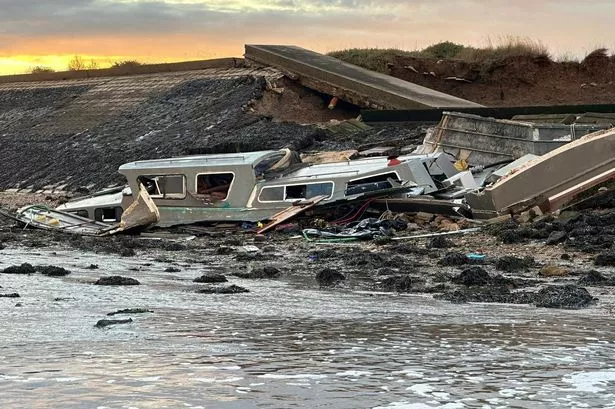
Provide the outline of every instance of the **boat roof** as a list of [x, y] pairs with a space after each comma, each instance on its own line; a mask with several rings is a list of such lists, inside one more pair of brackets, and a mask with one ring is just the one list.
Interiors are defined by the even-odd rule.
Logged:
[[[353, 178], [351, 177], [355, 176], [359, 177], [364, 174], [381, 171], [382, 173], [395, 172], [397, 166], [388, 166], [389, 159], [385, 156], [375, 157], [338, 162], [318, 164], [299, 169], [276, 180], [287, 182], [300, 179], [322, 178], [328, 176]], [[419, 160], [432, 158], [436, 156], [422, 155], [408, 155], [397, 157], [400, 161], [405, 162], [411, 160]]]
[[137, 161], [124, 164], [120, 166], [119, 170], [159, 169], [174, 168], [185, 168], [209, 166], [253, 166], [269, 155], [279, 153], [279, 151], [261, 151], [241, 153], [199, 155], [171, 158]]

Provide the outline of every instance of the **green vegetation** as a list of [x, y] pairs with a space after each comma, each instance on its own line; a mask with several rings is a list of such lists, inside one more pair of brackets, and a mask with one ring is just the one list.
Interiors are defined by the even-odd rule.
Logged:
[[360, 66], [374, 71], [383, 72], [387, 72], [387, 62], [392, 60], [396, 57], [401, 56], [416, 56], [414, 52], [405, 51], [397, 49], [377, 49], [373, 48], [365, 49], [358, 49], [350, 49], [328, 53], [328, 55], [352, 64]]
[[409, 51], [394, 49], [350, 49], [332, 52], [327, 55], [376, 71], [387, 72], [387, 64], [397, 57], [409, 57], [456, 60], [471, 63], [475, 63], [485, 66], [500, 62], [508, 58], [524, 56], [553, 60], [546, 46], [540, 42], [525, 38], [515, 37], [503, 37], [495, 43], [490, 41], [487, 46], [480, 48], [458, 44], [449, 41], [438, 43], [416, 51]]

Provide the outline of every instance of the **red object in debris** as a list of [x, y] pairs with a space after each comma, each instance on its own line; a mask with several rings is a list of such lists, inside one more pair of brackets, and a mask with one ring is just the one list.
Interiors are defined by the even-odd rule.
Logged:
[[387, 166], [394, 166], [398, 165], [402, 163], [398, 158], [397, 156], [390, 156], [387, 158], [389, 161], [387, 164]]

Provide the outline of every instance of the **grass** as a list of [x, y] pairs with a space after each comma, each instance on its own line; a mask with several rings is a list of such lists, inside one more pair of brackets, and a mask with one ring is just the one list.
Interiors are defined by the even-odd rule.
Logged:
[[421, 50], [409, 51], [394, 49], [350, 49], [332, 52], [327, 55], [379, 72], [387, 72], [387, 64], [398, 56], [406, 56], [423, 58], [455, 60], [487, 66], [501, 62], [512, 57], [532, 57], [553, 61], [548, 49], [543, 43], [528, 38], [507, 36], [499, 38], [495, 41], [489, 40], [486, 47], [475, 47], [458, 44], [448, 41], [431, 45]]

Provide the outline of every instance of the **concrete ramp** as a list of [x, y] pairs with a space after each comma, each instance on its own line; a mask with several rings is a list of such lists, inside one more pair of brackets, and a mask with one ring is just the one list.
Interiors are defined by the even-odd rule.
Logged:
[[328, 56], [295, 46], [273, 45], [245, 45], [245, 58], [259, 63], [277, 68], [291, 75], [295, 76], [302, 85], [339, 98], [364, 108], [381, 109], [417, 109], [438, 108], [481, 107], [481, 105], [412, 83], [356, 66]]

